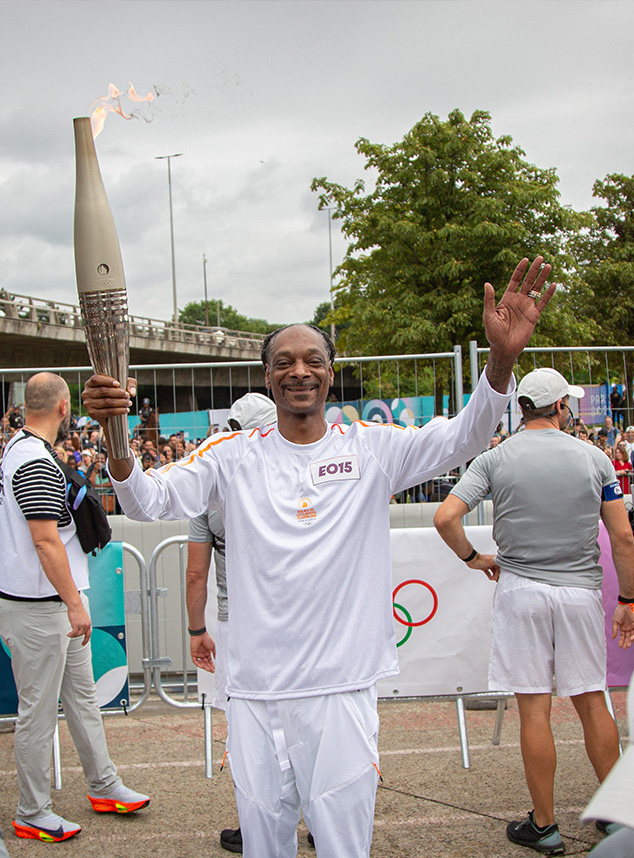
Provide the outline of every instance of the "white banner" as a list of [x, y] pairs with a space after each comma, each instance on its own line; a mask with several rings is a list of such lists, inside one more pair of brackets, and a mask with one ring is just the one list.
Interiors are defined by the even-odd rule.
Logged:
[[[434, 528], [391, 529], [394, 595], [396, 636], [401, 674], [378, 683], [379, 697], [427, 696], [488, 691], [487, 676], [491, 634], [491, 608], [495, 585], [487, 580], [483, 572], [470, 569], [452, 553], [440, 538]], [[489, 526], [465, 528], [468, 538], [481, 553], [496, 553]], [[212, 562], [206, 616], [207, 625], [213, 637], [215, 627], [216, 605], [215, 575]], [[214, 699], [214, 675], [198, 670], [199, 696], [205, 692], [208, 702]]]
[[[434, 528], [391, 529], [391, 540], [394, 592], [396, 637], [401, 671], [399, 675], [382, 681], [378, 684], [380, 697], [426, 696], [449, 694], [482, 692], [488, 690], [487, 674], [491, 637], [491, 612], [495, 585], [480, 571], [470, 569], [449, 550]], [[466, 527], [467, 538], [482, 553], [496, 553], [490, 526]]]
[[[491, 641], [492, 602], [496, 586], [481, 572], [470, 569], [449, 550], [433, 528], [392, 528], [391, 539], [395, 628], [401, 674], [378, 682], [379, 696], [384, 698], [466, 694], [488, 691], [488, 664]], [[624, 652], [611, 639], [611, 619], [618, 593], [618, 583], [606, 530], [601, 524], [599, 540], [604, 577], [603, 598], [606, 611], [606, 634], [608, 649], [608, 684], [617, 687], [628, 685], [634, 664], [634, 647]], [[465, 528], [468, 539], [482, 553], [497, 553], [490, 526]], [[213, 637], [216, 629], [216, 589], [213, 562], [208, 584], [209, 594], [206, 611], [206, 623]], [[208, 701], [214, 700], [214, 675], [198, 670], [199, 696], [204, 692]]]
[[222, 431], [227, 427], [227, 421], [230, 408], [217, 408], [215, 409], [208, 409], [209, 424], [213, 431], [212, 434], [215, 432]]

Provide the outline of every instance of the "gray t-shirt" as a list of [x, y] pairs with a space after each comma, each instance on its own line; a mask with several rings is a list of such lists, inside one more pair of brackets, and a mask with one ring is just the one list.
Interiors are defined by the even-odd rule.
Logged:
[[452, 492], [472, 509], [491, 491], [494, 521], [493, 536], [498, 548], [496, 561], [501, 569], [549, 584], [599, 589], [602, 583], [602, 570], [599, 564], [600, 550], [597, 542], [601, 504], [605, 487], [612, 486], [609, 497], [620, 494], [613, 465], [606, 455], [597, 448], [554, 428], [522, 431], [475, 459]]
[[226, 575], [225, 544], [225, 532], [224, 523], [218, 511], [209, 511], [198, 516], [190, 521], [189, 536], [189, 542], [206, 543], [212, 543], [214, 550], [214, 557], [216, 576], [217, 592], [218, 620], [227, 622], [228, 618], [228, 605]]

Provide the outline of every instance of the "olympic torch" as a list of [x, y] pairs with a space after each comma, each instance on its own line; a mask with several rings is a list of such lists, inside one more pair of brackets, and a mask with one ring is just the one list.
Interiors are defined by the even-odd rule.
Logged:
[[[73, 120], [74, 126], [76, 161], [76, 188], [74, 222], [75, 267], [79, 301], [89, 357], [95, 372], [113, 377], [126, 389], [129, 361], [129, 325], [126, 287], [121, 253], [113, 217], [107, 198], [96, 154], [90, 117], [80, 117]], [[109, 419], [110, 455], [119, 459], [129, 457], [127, 416], [121, 415]]]

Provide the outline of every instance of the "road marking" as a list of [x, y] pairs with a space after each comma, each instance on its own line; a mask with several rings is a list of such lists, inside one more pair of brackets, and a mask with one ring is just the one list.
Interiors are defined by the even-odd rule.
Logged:
[[[156, 769], [176, 767], [186, 768], [191, 767], [197, 767], [204, 768], [204, 759], [190, 760], [134, 763], [117, 765], [117, 771], [123, 771], [137, 769]], [[462, 748], [458, 745], [435, 748], [423, 748], [384, 750], [380, 751], [380, 757], [398, 756], [443, 753], [460, 753]], [[470, 752], [485, 750], [495, 747], [502, 749], [519, 748], [519, 743], [505, 743], [497, 747], [491, 744], [469, 745]], [[556, 741], [557, 746], [579, 745], [584, 743], [582, 739]], [[83, 773], [82, 766], [62, 766], [62, 772], [77, 773]], [[16, 776], [16, 769], [0, 771], [0, 777]], [[213, 760], [213, 765], [219, 768], [222, 762], [222, 757]]]
[[[450, 753], [461, 752], [460, 746], [449, 746], [447, 747], [388, 750], [380, 750], [380, 757], [399, 755], [421, 754]], [[469, 751], [487, 750], [491, 748], [498, 748], [503, 749], [520, 747], [520, 743], [510, 743], [506, 742], [495, 747], [492, 743], [477, 745], [468, 745]], [[555, 741], [557, 746], [579, 745], [584, 743], [582, 739], [575, 739], [571, 740]]]

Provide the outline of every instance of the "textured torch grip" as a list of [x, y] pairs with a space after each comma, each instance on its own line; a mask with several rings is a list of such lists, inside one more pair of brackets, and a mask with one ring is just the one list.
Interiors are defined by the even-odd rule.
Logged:
[[[91, 363], [96, 373], [112, 377], [119, 381], [124, 390], [127, 384], [129, 357], [129, 323], [126, 290], [124, 289], [95, 292], [79, 293], [79, 300], [83, 321], [87, 348]], [[130, 454], [128, 422], [126, 414], [108, 419], [108, 425], [111, 447], [108, 454], [118, 459], [128, 458]]]

